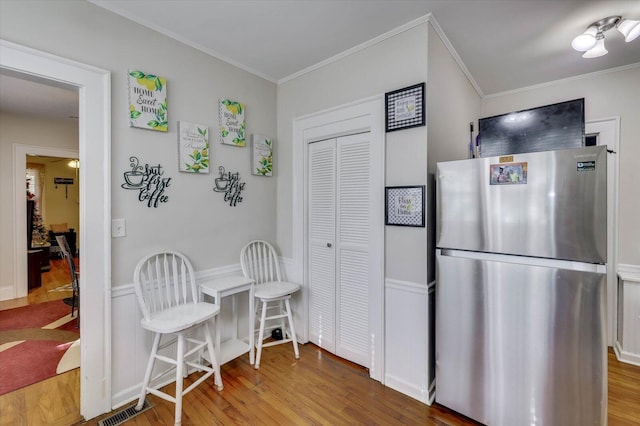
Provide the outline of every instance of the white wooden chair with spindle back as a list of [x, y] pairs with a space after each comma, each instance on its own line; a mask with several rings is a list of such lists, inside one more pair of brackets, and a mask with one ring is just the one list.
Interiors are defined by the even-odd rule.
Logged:
[[[300, 289], [300, 284], [282, 281], [278, 257], [272, 245], [265, 241], [259, 240], [254, 240], [245, 245], [241, 251], [241, 266], [244, 276], [255, 280], [254, 296], [261, 301], [260, 321], [257, 342], [257, 352], [254, 366], [257, 370], [260, 364], [262, 348], [285, 343], [292, 342], [296, 359], [300, 358], [290, 304], [291, 295]], [[265, 337], [265, 330], [272, 330], [280, 327], [282, 334], [282, 339], [264, 343], [264, 339], [270, 337], [270, 334]], [[285, 317], [288, 321], [288, 332], [285, 326]]]
[[[140, 260], [134, 271], [134, 287], [143, 318], [140, 325], [154, 334], [153, 344], [136, 410], [142, 409], [147, 392], [171, 402], [175, 403], [175, 425], [181, 425], [182, 405], [182, 397], [212, 375], [218, 390], [222, 390], [223, 386], [208, 321], [216, 317], [220, 310], [217, 304], [201, 302], [192, 265], [184, 255], [174, 251], [165, 251], [149, 255]], [[151, 383], [175, 370], [176, 386], [174, 397], [153, 387]], [[186, 389], [183, 389], [183, 379], [187, 374], [189, 367], [207, 372]], [[177, 341], [176, 358], [159, 354], [160, 350]], [[169, 364], [168, 368], [151, 378], [152, 371], [156, 360]], [[203, 348], [209, 351], [211, 366], [204, 365], [200, 357]], [[177, 337], [161, 344], [161, 338], [164, 334]], [[194, 337], [196, 328], [204, 333], [204, 340]]]

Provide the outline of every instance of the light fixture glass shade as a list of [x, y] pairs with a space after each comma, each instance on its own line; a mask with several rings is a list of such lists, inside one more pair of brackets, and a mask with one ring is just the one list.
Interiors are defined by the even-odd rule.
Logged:
[[640, 21], [628, 19], [622, 19], [617, 26], [618, 31], [624, 35], [626, 42], [630, 42], [637, 38], [640, 34]]
[[598, 39], [595, 46], [589, 50], [585, 52], [582, 56], [584, 58], [594, 58], [606, 55], [608, 52], [605, 47], [604, 44], [604, 37], [603, 37], [599, 39]]
[[588, 28], [584, 33], [574, 38], [571, 44], [574, 49], [578, 51], [586, 51], [594, 47], [597, 43], [596, 36], [597, 32], [597, 28], [592, 26]]

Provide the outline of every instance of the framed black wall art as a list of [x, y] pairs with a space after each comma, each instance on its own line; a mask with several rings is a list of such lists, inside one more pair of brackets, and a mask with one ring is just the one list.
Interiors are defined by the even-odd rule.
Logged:
[[424, 104], [425, 102], [425, 82], [387, 93], [385, 94], [386, 114], [386, 119], [385, 130], [388, 132], [426, 125]]
[[425, 227], [425, 185], [420, 186], [397, 186], [385, 188], [385, 224], [389, 225], [419, 227]]

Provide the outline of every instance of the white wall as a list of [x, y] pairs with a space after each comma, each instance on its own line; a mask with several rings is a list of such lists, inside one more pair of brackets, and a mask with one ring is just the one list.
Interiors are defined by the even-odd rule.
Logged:
[[[79, 242], [79, 182], [76, 176], [76, 169], [72, 168], [68, 166], [68, 160], [47, 163], [45, 167], [45, 189], [44, 208], [46, 213], [45, 220], [45, 225], [49, 230], [51, 224], [56, 224], [67, 223], [68, 227], [75, 229]], [[67, 185], [54, 185], [54, 177], [72, 178], [74, 183]]]
[[[277, 241], [285, 257], [292, 257], [292, 194], [293, 186], [292, 125], [295, 118], [425, 81], [427, 77], [427, 26], [426, 22], [370, 47], [292, 80], [283, 83], [278, 86], [278, 161], [277, 165], [278, 189]], [[386, 185], [426, 185], [427, 137], [426, 126], [386, 134]], [[427, 284], [426, 256], [426, 232], [424, 228], [406, 228], [388, 226], [386, 230], [386, 275], [397, 279]]]
[[428, 238], [428, 259], [429, 281], [435, 280], [435, 180], [436, 163], [442, 161], [458, 160], [468, 158], [469, 128], [469, 122], [475, 121], [481, 112], [481, 99], [476, 91], [451, 54], [434, 28], [430, 26], [429, 39], [429, 62], [427, 92], [428, 121], [427, 125], [429, 146], [427, 167], [428, 173], [428, 198], [429, 203], [427, 211], [429, 216], [428, 224], [433, 225], [427, 228]]
[[[250, 147], [240, 148], [220, 145], [213, 136], [217, 129], [217, 99], [228, 96], [246, 103], [247, 138], [255, 132], [276, 136], [276, 85], [271, 83], [87, 2], [51, 1], [3, 2], [0, 26], [0, 38], [112, 71], [112, 218], [126, 218], [127, 237], [112, 240], [113, 259], [112, 266], [113, 287], [131, 283], [133, 270], [138, 259], [152, 250], [170, 247], [188, 254], [197, 270], [238, 263], [240, 247], [250, 239], [258, 237], [275, 241], [276, 179], [250, 176]], [[169, 131], [165, 133], [131, 128], [128, 121], [127, 74], [128, 69], [138, 69], [167, 78]], [[177, 120], [190, 121], [207, 125], [211, 134], [211, 173], [205, 176], [177, 172]], [[129, 169], [129, 156], [137, 156], [143, 164], [162, 165], [166, 177], [173, 178], [167, 192], [170, 200], [156, 208], [149, 208], [138, 201], [136, 192], [122, 189], [123, 172]], [[233, 208], [223, 201], [223, 195], [212, 191], [214, 178], [220, 165], [231, 171], [238, 171], [246, 186], [241, 203]]]
[[[250, 149], [219, 145], [215, 137], [210, 136], [211, 174], [197, 175], [178, 172], [177, 121], [182, 120], [208, 125], [210, 134], [217, 131], [217, 100], [223, 96], [245, 102], [247, 141], [253, 133], [276, 136], [276, 85], [84, 1], [51, 1], [3, 2], [0, 17], [0, 38], [111, 71], [111, 217], [126, 219], [127, 237], [113, 239], [111, 272], [113, 292], [112, 355], [112, 395], [114, 404], [123, 403], [139, 389], [150, 344], [149, 335], [140, 328], [138, 311], [130, 285], [135, 265], [142, 256], [154, 250], [169, 248], [185, 252], [198, 272], [216, 270], [238, 264], [240, 248], [250, 239], [259, 238], [276, 241], [276, 179], [250, 175]], [[167, 79], [169, 132], [165, 133], [130, 128], [128, 118], [127, 73], [130, 68], [158, 74]], [[157, 208], [150, 208], [138, 201], [136, 192], [122, 189], [123, 172], [129, 169], [129, 156], [137, 156], [143, 164], [160, 165], [171, 180], [167, 193], [169, 200]], [[231, 208], [221, 194], [211, 191], [220, 165], [233, 172], [238, 171], [246, 185], [242, 202]], [[0, 258], [0, 277], [13, 276], [13, 260], [3, 252]], [[11, 167], [5, 167], [5, 148], [2, 144], [2, 180], [0, 200], [5, 199], [5, 182], [11, 181]], [[12, 215], [9, 205], [2, 202], [0, 206], [3, 219]], [[1, 226], [0, 245], [10, 239], [7, 229]], [[277, 168], [278, 154], [276, 149], [274, 160]]]
[[[29, 145], [44, 147], [77, 150], [78, 146], [78, 124], [76, 120], [59, 120], [29, 117], [24, 115], [5, 112], [0, 112], [0, 288], [9, 288], [13, 287], [15, 255], [13, 241], [13, 213], [14, 209], [13, 186], [13, 154], [12, 149], [14, 144]], [[51, 222], [44, 224], [48, 227]], [[26, 162], [26, 158], [21, 160]]]
[[514, 92], [494, 95], [485, 98], [483, 102], [482, 117], [491, 116], [508, 112], [579, 98], [585, 98], [585, 121], [620, 116], [620, 142], [618, 155], [620, 167], [619, 174], [619, 241], [618, 264], [640, 265], [640, 227], [637, 222], [640, 217], [640, 177], [637, 164], [640, 157], [640, 65], [619, 70], [620, 71], [586, 75], [579, 78], [569, 79], [524, 89]]

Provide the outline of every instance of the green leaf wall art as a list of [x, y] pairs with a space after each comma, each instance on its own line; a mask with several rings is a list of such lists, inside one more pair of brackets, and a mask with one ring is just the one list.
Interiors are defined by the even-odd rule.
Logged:
[[243, 103], [227, 99], [220, 99], [218, 104], [219, 118], [219, 136], [221, 144], [243, 147], [246, 145], [245, 138], [245, 108]]
[[140, 128], [158, 131], [167, 132], [168, 128], [167, 113], [166, 79], [153, 74], [149, 74], [138, 70], [134, 70], [128, 72], [129, 92], [129, 114], [130, 126]]
[[204, 125], [182, 121], [178, 123], [178, 140], [179, 171], [183, 172], [198, 173], [209, 173], [209, 164], [210, 160], [209, 155], [208, 126]]
[[262, 176], [272, 176], [273, 172], [273, 139], [259, 134], [252, 134], [252, 174]]

